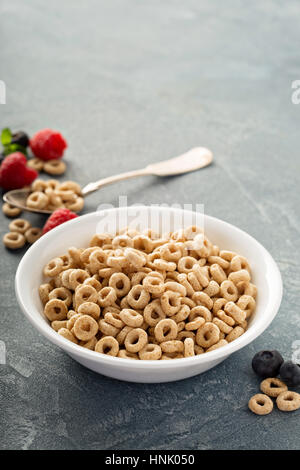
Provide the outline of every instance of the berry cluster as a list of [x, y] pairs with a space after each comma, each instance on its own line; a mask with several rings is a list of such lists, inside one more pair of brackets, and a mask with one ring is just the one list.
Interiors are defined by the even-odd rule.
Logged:
[[[258, 415], [266, 415], [272, 412], [274, 406], [271, 398], [275, 399], [277, 407], [280, 411], [289, 412], [300, 409], [300, 394], [294, 391], [289, 390], [288, 387], [296, 387], [300, 385], [300, 365], [290, 361], [285, 361], [279, 352], [275, 350], [264, 350], [255, 354], [252, 361], [252, 367], [255, 373], [260, 377], [264, 378], [260, 385], [261, 392], [251, 397], [248, 403], [249, 410]], [[280, 375], [280, 379], [276, 376]]]
[[[4, 128], [1, 134], [1, 142], [3, 146], [3, 150], [1, 154], [0, 179], [0, 186], [5, 190], [18, 189], [31, 184], [38, 175], [38, 171], [44, 170], [50, 174], [62, 174], [66, 168], [64, 163], [57, 164], [57, 160], [62, 158], [64, 151], [67, 146], [66, 141], [59, 132], [49, 129], [44, 129], [38, 132], [30, 139], [28, 135], [21, 130], [13, 134], [9, 128]], [[29, 146], [35, 158], [30, 159], [27, 163], [28, 150]]]
[[[38, 132], [30, 139], [28, 135], [21, 130], [13, 134], [9, 128], [4, 128], [1, 133], [1, 141], [3, 148], [0, 158], [1, 163], [0, 168], [0, 187], [5, 191], [22, 188], [26, 186], [31, 186], [40, 171], [44, 171], [52, 175], [60, 175], [65, 171], [66, 165], [61, 159], [67, 146], [66, 142], [62, 135], [58, 132], [50, 129], [44, 129]], [[54, 228], [62, 223], [77, 217], [77, 214], [68, 209], [60, 209], [54, 211], [47, 221], [42, 230], [38, 228], [31, 228], [29, 222], [23, 219], [17, 219], [10, 224], [10, 232], [4, 235], [3, 240], [6, 247], [12, 250], [24, 247], [26, 241], [33, 243], [40, 235], [45, 233]], [[6, 202], [3, 206], [3, 213], [8, 217], [14, 218], [19, 216], [22, 211]], [[27, 160], [29, 147], [34, 157]], [[29, 229], [28, 237], [23, 231], [23, 226]]]
[[286, 384], [291, 387], [295, 387], [300, 385], [300, 365], [296, 364], [291, 361], [284, 361], [284, 360], [279, 352], [275, 350], [270, 351], [266, 350], [258, 352], [254, 355], [252, 362], [252, 367], [254, 371], [258, 376], [266, 378], [267, 377], [275, 377], [279, 375]]

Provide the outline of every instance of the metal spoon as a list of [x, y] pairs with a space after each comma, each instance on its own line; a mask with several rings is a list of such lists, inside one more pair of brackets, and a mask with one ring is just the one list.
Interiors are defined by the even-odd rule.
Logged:
[[[213, 158], [212, 152], [206, 148], [202, 147], [198, 147], [192, 149], [185, 153], [177, 157], [168, 160], [155, 163], [149, 165], [143, 169], [131, 171], [108, 177], [92, 183], [87, 184], [82, 190], [82, 196], [84, 197], [93, 192], [109, 184], [138, 176], [153, 175], [163, 177], [182, 174], [202, 168], [210, 164]], [[9, 191], [3, 195], [3, 200], [10, 204], [26, 211], [40, 213], [49, 214], [53, 211], [33, 209], [26, 207], [26, 200], [31, 191], [29, 188], [27, 189], [20, 189]]]

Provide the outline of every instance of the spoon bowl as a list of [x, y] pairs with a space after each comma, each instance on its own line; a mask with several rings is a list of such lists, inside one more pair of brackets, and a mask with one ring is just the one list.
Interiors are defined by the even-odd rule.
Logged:
[[22, 210], [35, 213], [50, 214], [53, 212], [48, 210], [36, 209], [30, 208], [26, 206], [26, 201], [31, 191], [30, 189], [16, 189], [18, 190], [13, 190], [9, 191], [3, 195], [3, 200], [12, 206], [22, 209]]

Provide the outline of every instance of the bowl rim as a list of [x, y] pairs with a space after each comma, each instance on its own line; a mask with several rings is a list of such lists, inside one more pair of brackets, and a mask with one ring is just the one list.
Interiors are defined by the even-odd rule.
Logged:
[[[281, 303], [283, 288], [281, 275], [278, 266], [271, 255], [262, 244], [249, 234], [234, 225], [215, 217], [203, 214], [205, 224], [205, 219], [224, 224], [230, 229], [232, 228], [236, 231], [248, 237], [262, 252], [272, 274], [273, 292], [272, 300], [269, 304], [265, 313], [253, 326], [237, 339], [226, 345], [212, 351], [186, 358], [182, 358], [174, 359], [170, 361], [136, 360], [115, 357], [102, 354], [84, 348], [68, 340], [61, 336], [45, 321], [37, 322], [34, 316], [26, 306], [23, 300], [22, 289], [22, 274], [25, 268], [27, 261], [31, 256], [32, 252], [38, 249], [40, 245], [47, 244], [48, 240], [64, 230], [67, 225], [76, 225], [82, 223], [87, 219], [97, 217], [103, 212], [107, 215], [108, 212], [124, 210], [130, 209], [130, 207], [121, 207], [92, 212], [66, 222], [45, 234], [30, 247], [21, 260], [17, 269], [15, 277], [15, 289], [17, 300], [22, 311], [31, 324], [44, 336], [54, 344], [58, 346], [71, 355], [78, 356], [83, 359], [98, 363], [102, 363], [115, 367], [122, 364], [134, 369], [146, 368], [156, 369], [185, 367], [224, 359], [236, 351], [247, 345], [259, 336], [270, 324], [278, 312]], [[146, 210], [153, 209], [161, 211], [184, 211], [193, 214], [197, 213], [193, 211], [189, 211], [179, 208], [141, 205], [141, 208]]]

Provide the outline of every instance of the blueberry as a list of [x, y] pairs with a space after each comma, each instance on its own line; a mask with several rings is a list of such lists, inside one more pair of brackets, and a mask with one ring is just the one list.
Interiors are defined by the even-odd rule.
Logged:
[[29, 144], [29, 139], [28, 135], [24, 132], [22, 131], [18, 131], [20, 132], [17, 132], [12, 135], [11, 144], [16, 144], [21, 145], [21, 146], [26, 148]]
[[282, 364], [280, 368], [280, 372], [279, 372], [282, 379], [288, 386], [293, 387], [300, 385], [300, 365], [296, 364], [291, 361], [287, 361]]
[[283, 362], [283, 358], [279, 352], [275, 350], [269, 351], [264, 350], [259, 352], [253, 357], [252, 362], [252, 367], [255, 373], [260, 376], [265, 378], [274, 377], [278, 375], [280, 367]]

